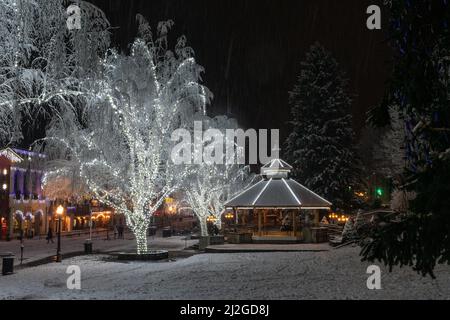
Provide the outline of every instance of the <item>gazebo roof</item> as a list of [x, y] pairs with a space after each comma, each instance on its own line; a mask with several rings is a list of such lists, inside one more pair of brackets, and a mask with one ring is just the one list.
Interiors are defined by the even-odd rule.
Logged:
[[[225, 204], [226, 208], [288, 208], [311, 209], [329, 209], [331, 203], [291, 178], [287, 178], [287, 173], [293, 168], [281, 159], [274, 159], [262, 167], [261, 173], [265, 178], [252, 186], [244, 190]], [[276, 169], [278, 165], [279, 173]], [[267, 174], [269, 169], [270, 175]]]

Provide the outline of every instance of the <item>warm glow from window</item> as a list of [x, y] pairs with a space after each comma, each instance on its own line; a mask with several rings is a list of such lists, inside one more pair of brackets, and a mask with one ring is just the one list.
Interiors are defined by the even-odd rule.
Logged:
[[2, 189], [5, 190], [7, 189], [7, 185], [5, 182], [2, 186]]
[[3, 175], [7, 175], [8, 171], [7, 169], [3, 169]]
[[59, 205], [56, 210], [56, 214], [61, 215], [63, 214], [64, 210], [63, 206], [61, 205]]

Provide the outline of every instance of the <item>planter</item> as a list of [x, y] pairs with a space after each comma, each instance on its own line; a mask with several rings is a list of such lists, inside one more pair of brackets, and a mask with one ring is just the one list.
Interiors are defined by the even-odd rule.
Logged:
[[227, 236], [227, 242], [230, 243], [234, 244], [245, 243], [252, 243], [252, 233], [228, 233]]
[[317, 243], [321, 243], [328, 242], [328, 235], [327, 228], [323, 228], [317, 227], [319, 228], [311, 228], [311, 236], [312, 242]]
[[223, 245], [224, 243], [224, 236], [220, 235], [215, 235], [217, 236], [210, 236], [209, 244], [212, 245]]

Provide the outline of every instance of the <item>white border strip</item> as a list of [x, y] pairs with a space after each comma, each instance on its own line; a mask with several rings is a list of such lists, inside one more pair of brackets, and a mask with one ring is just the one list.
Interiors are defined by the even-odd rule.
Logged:
[[309, 191], [324, 201], [330, 205], [332, 205], [332, 203], [322, 197], [318, 195], [314, 192], [302, 185], [295, 180], [293, 179], [289, 179], [293, 181], [299, 185], [303, 188]]
[[286, 181], [283, 177], [282, 180], [290, 192], [291, 194], [295, 199], [300, 206], [302, 204], [300, 200], [297, 197]]
[[232, 201], [240, 196], [244, 193], [252, 189], [261, 183], [262, 183], [266, 180], [262, 180], [258, 182], [251, 186], [246, 189], [245, 189], [229, 200], [225, 202], [228, 203]]
[[272, 180], [272, 178], [269, 179], [269, 180], [258, 195], [257, 196], [252, 203], [252, 205], [255, 205], [256, 202], [265, 190]]

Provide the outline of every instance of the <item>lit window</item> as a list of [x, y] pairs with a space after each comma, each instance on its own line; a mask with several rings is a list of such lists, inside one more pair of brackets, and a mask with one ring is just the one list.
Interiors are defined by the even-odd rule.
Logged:
[[7, 189], [7, 185], [5, 182], [2, 186], [2, 189], [5, 190]]

